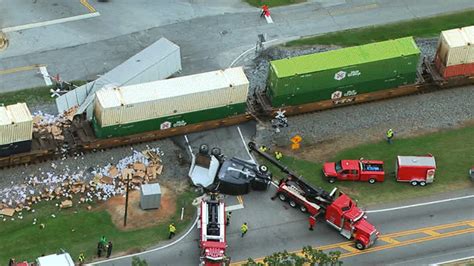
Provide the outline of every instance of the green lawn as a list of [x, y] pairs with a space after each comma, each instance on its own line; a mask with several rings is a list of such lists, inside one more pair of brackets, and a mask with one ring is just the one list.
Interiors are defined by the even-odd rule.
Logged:
[[[0, 105], [2, 104], [6, 105], [15, 104], [19, 102], [25, 102], [29, 105], [43, 104], [48, 103], [53, 103], [55, 100], [55, 98], [51, 97], [50, 89], [54, 87], [54, 85], [49, 86], [44, 86], [26, 89], [12, 92], [0, 93]], [[88, 82], [84, 81], [73, 81], [71, 82], [77, 86], [83, 85]]]
[[[384, 160], [387, 174], [383, 183], [370, 184], [362, 182], [339, 181], [334, 184], [329, 184], [323, 179], [321, 162], [316, 163], [297, 159], [286, 155], [283, 159], [283, 163], [291, 169], [296, 170], [298, 174], [303, 175], [305, 180], [329, 190], [336, 186], [341, 190], [349, 194], [363, 205], [395, 201], [444, 192], [460, 188], [473, 186], [467, 175], [468, 170], [474, 163], [474, 126], [453, 130], [440, 132], [419, 137], [402, 139], [394, 139], [394, 144], [390, 145], [383, 141], [376, 143], [367, 144], [343, 151], [339, 153], [328, 161], [344, 159], [357, 159], [361, 157], [367, 159]], [[389, 174], [394, 172], [396, 155], [421, 155], [430, 153], [435, 156], [437, 167], [434, 183], [429, 184], [425, 187], [413, 187], [409, 184], [396, 182], [394, 177]], [[281, 172], [273, 167], [269, 167], [276, 176], [282, 177]]]
[[[168, 224], [172, 221], [176, 223], [178, 233], [185, 231], [194, 219], [195, 209], [191, 204], [196, 194], [188, 191], [178, 197], [176, 214], [169, 220], [164, 221], [156, 226], [139, 230], [123, 231], [118, 230], [112, 222], [109, 214], [105, 211], [89, 211], [77, 208], [59, 210], [50, 202], [34, 205], [35, 213], [24, 214], [23, 220], [16, 219], [12, 221], [8, 220], [4, 222], [0, 220], [0, 261], [5, 262], [13, 256], [17, 261], [26, 260], [33, 262], [39, 255], [56, 253], [62, 247], [76, 260], [80, 252], [84, 252], [87, 262], [95, 256], [98, 239], [103, 235], [112, 241], [114, 245], [113, 252], [132, 250], [138, 251], [168, 237]], [[185, 207], [185, 213], [183, 221], [179, 221], [181, 207]], [[39, 229], [39, 223], [45, 223], [45, 229]], [[32, 224], [33, 218], [38, 218], [36, 226]], [[54, 213], [56, 218], [50, 216]]]
[[298, 3], [306, 2], [306, 0], [244, 0], [244, 1], [252, 6], [259, 7], [266, 5], [270, 7], [273, 7], [287, 5]]
[[428, 18], [412, 20], [409, 21], [378, 26], [367, 27], [342, 31], [304, 38], [287, 43], [286, 46], [295, 46], [321, 44], [322, 45], [331, 45], [352, 46], [402, 37], [408, 36], [423, 37], [434, 37], [439, 35], [442, 30], [450, 29], [460, 27], [474, 25], [474, 10], [462, 12]]

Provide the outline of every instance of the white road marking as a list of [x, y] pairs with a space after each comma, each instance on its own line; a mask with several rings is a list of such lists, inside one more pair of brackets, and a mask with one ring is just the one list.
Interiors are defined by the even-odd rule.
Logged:
[[429, 202], [415, 204], [411, 205], [396, 207], [384, 209], [368, 211], [365, 212], [367, 213], [375, 213], [386, 212], [391, 211], [404, 209], [416, 207], [429, 205], [447, 202], [465, 199], [474, 198], [474, 195], [467, 195], [469, 196], [465, 196], [447, 199]]
[[241, 209], [242, 209], [245, 207], [241, 204], [235, 204], [237, 205], [227, 206], [226, 207], [226, 211], [233, 211]]
[[40, 65], [39, 70], [42, 75], [45, 82], [47, 86], [49, 86], [53, 84], [50, 77], [48, 72], [46, 66], [41, 66]]
[[187, 135], [184, 135], [185, 140], [191, 154], [192, 156], [193, 153], [190, 143], [188, 139]]
[[474, 259], [474, 256], [470, 256], [470, 257], [461, 258], [453, 260], [440, 262], [432, 264], [428, 264], [431, 266], [436, 266], [444, 264], [452, 263], [464, 260], [467, 260]]
[[117, 260], [145, 254], [152, 252], [153, 252], [167, 248], [176, 244], [186, 237], [194, 228], [196, 225], [198, 221], [198, 216], [197, 216], [193, 224], [184, 235], [183, 235], [175, 241], [166, 245], [153, 249], [141, 252], [123, 256], [117, 257], [111, 259], [94, 262], [86, 265], [93, 265], [100, 264], [105, 262], [109, 262]]
[[237, 129], [238, 131], [244, 146], [245, 150], [247, 151], [248, 155], [251, 159], [253, 162], [254, 163], [256, 164], [256, 161], [252, 156], [249, 150], [248, 149], [247, 144], [244, 139], [243, 134], [242, 134], [239, 126], [237, 126]]
[[74, 21], [100, 16], [100, 12], [94, 12], [96, 13], [91, 13], [75, 16], [58, 19], [48, 21], [33, 23], [22, 25], [4, 28], [0, 30], [4, 32], [5, 33], [12, 32], [30, 29], [34, 28], [47, 26], [57, 24]]

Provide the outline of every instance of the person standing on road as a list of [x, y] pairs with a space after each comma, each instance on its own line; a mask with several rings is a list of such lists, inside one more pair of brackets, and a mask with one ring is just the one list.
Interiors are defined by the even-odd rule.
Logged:
[[274, 155], [275, 153], [275, 157], [279, 162], [283, 156], [283, 154], [279, 151], [275, 151]]
[[174, 237], [176, 231], [176, 227], [175, 227], [174, 223], [171, 223], [169, 226], [169, 238], [170, 240], [173, 236]]
[[241, 234], [242, 232], [241, 237], [243, 238], [247, 232], [248, 230], [248, 226], [246, 222], [244, 222], [241, 227]]
[[264, 153], [265, 152], [267, 151], [267, 147], [264, 145], [263, 145], [259, 147], [259, 151]]
[[394, 133], [392, 129], [388, 129], [390, 130], [387, 130], [386, 134], [387, 142], [390, 144], [392, 144], [392, 139], [394, 135]]
[[112, 250], [113, 246], [112, 242], [110, 241], [109, 240], [107, 247], [107, 257], [105, 258], [109, 258], [111, 255]]
[[232, 213], [230, 210], [226, 215], [226, 225], [227, 227], [230, 223], [230, 221]]

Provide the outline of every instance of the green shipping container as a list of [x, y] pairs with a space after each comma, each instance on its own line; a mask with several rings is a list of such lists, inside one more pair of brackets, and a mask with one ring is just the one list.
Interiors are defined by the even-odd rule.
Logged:
[[169, 117], [164, 117], [141, 121], [133, 123], [115, 125], [106, 127], [101, 127], [94, 115], [92, 122], [95, 133], [98, 138], [104, 138], [117, 137], [140, 133], [142, 132], [182, 126], [199, 123], [200, 122], [220, 119], [236, 115], [245, 113], [247, 108], [246, 103], [241, 103], [237, 104], [222, 107], [181, 114]]
[[270, 67], [267, 93], [272, 102], [272, 106], [276, 107], [301, 104], [325, 100], [338, 97], [351, 96], [400, 86], [415, 83], [418, 64], [420, 56], [420, 51], [412, 37], [398, 39], [369, 44], [326, 52], [272, 61]]

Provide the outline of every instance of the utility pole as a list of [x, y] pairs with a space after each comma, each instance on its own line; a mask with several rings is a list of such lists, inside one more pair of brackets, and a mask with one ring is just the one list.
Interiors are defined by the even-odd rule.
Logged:
[[127, 179], [126, 192], [126, 200], [125, 205], [124, 222], [124, 227], [126, 227], [127, 223], [127, 217], [128, 207], [128, 203], [129, 187], [130, 177], [131, 176], [127, 175]]

